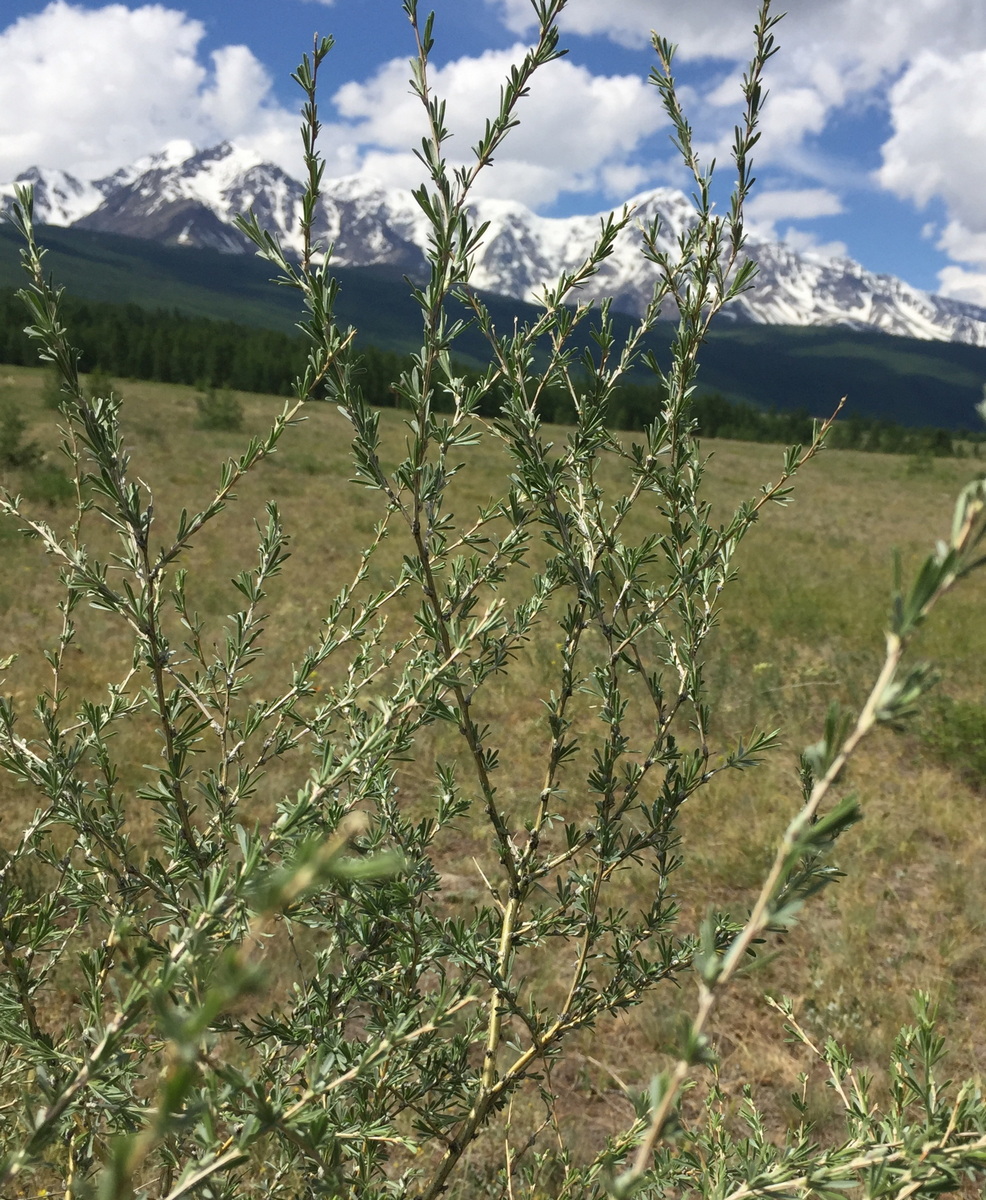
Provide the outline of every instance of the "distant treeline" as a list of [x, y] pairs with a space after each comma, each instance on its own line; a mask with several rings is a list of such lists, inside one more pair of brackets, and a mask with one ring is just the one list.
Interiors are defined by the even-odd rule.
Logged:
[[[699, 436], [768, 443], [805, 444], [811, 440], [814, 421], [806, 410], [763, 411], [750, 404], [732, 401], [715, 392], [697, 394], [691, 405]], [[850, 415], [837, 419], [826, 441], [831, 448], [902, 454], [949, 456], [955, 454], [957, 444], [968, 443], [978, 444], [986, 439], [986, 433], [953, 432], [945, 429], [906, 427], [881, 418]], [[655, 387], [627, 385], [621, 389], [614, 407], [613, 424], [621, 429], [642, 429], [652, 417], [656, 396]]]
[[[283, 395], [289, 394], [306, 357], [302, 336], [172, 312], [147, 310], [136, 305], [83, 300], [65, 295], [62, 315], [80, 352], [83, 371], [101, 370], [115, 377]], [[731, 401], [718, 393], [697, 393], [692, 405], [699, 436], [787, 444], [811, 440], [812, 419], [806, 411], [765, 412], [749, 404]], [[828, 440], [832, 447], [910, 454], [952, 455], [958, 444], [986, 440], [986, 434], [953, 433], [942, 429], [915, 429], [877, 418], [850, 416], [838, 420]], [[378, 406], [393, 406], [397, 400], [391, 384], [411, 363], [410, 356], [360, 345], [360, 384], [367, 401]], [[21, 300], [10, 290], [0, 293], [0, 362], [37, 366], [36, 344], [25, 332], [27, 313]], [[609, 420], [614, 428], [639, 431], [652, 420], [660, 399], [657, 385], [624, 384], [615, 395]], [[557, 389], [546, 392], [542, 414], [547, 421], [570, 423], [574, 417], [570, 399]], [[492, 415], [500, 400], [492, 394], [483, 407], [484, 415]], [[476, 375], [464, 368], [467, 377]]]
[[[199, 386], [229, 387], [242, 390], [288, 395], [303, 361], [304, 352], [298, 336], [171, 312], [146, 310], [134, 304], [118, 304], [83, 300], [66, 295], [63, 299], [62, 316], [81, 355], [81, 368], [86, 372], [99, 368], [113, 376]], [[36, 343], [25, 333], [27, 310], [11, 290], [0, 294], [0, 361], [24, 365], [38, 365]]]

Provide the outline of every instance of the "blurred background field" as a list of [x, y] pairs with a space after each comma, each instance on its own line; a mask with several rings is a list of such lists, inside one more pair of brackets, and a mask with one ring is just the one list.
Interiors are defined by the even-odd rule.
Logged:
[[[843, 786], [858, 793], [865, 817], [839, 845], [836, 860], [847, 877], [812, 903], [801, 925], [736, 986], [716, 1021], [724, 1086], [752, 1077], [767, 1108], [787, 1115], [805, 1054], [787, 1041], [763, 994], [792, 996], [799, 1019], [811, 1036], [839, 1038], [877, 1076], [918, 986], [936, 995], [951, 1041], [955, 1073], [979, 1071], [986, 1062], [981, 1033], [986, 1021], [986, 840], [981, 810], [986, 779], [986, 642], [981, 580], [975, 579], [944, 601], [920, 640], [919, 655], [934, 662], [943, 677], [930, 703], [903, 729], [878, 733], [853, 762]], [[683, 929], [694, 929], [709, 906], [741, 913], [761, 879], [775, 840], [797, 803], [797, 756], [819, 733], [830, 701], [859, 706], [881, 662], [895, 547], [910, 568], [948, 528], [954, 496], [978, 465], [974, 461], [826, 451], [798, 477], [792, 506], [770, 508], [737, 554], [738, 578], [723, 597], [723, 618], [707, 654], [716, 750], [754, 726], [782, 729], [782, 745], [758, 770], [720, 776], [685, 815], [680, 891]], [[377, 495], [350, 481], [347, 423], [333, 406], [312, 405], [303, 424], [288, 430], [277, 453], [244, 482], [234, 505], [200, 537], [188, 562], [190, 600], [216, 639], [236, 597], [229, 578], [252, 561], [265, 501], [276, 501], [290, 536], [290, 558], [272, 590], [265, 654], [253, 675], [259, 694], [279, 688], [315, 634], [329, 598], [348, 580], [381, 512]], [[162, 543], [181, 509], [206, 502], [223, 462], [266, 428], [281, 400], [237, 392], [244, 423], [240, 431], [202, 430], [194, 388], [123, 380], [117, 383], [135, 474], [151, 485]], [[688, 982], [595, 1029], [553, 1078], [570, 1119], [600, 1133], [625, 1123], [630, 1111], [620, 1086], [646, 1082], [694, 998]], [[0, 659], [16, 653], [1, 688], [17, 705], [21, 735], [32, 732], [31, 706], [60, 626], [58, 568], [8, 519], [0, 523]], [[544, 688], [553, 666], [550, 628], [491, 691], [484, 716], [501, 730], [502, 792], [517, 820], [540, 783]], [[42, 371], [0, 365], [0, 401], [10, 401], [25, 421], [21, 439], [44, 456], [28, 465], [2, 467], [5, 486], [26, 496], [25, 508], [65, 533], [73, 517], [63, 489], [37, 481], [60, 464], [58, 415], [44, 404]], [[72, 698], [96, 691], [127, 673], [131, 641], [104, 613], [87, 612], [69, 656], [64, 682]], [[781, 472], [779, 446], [710, 440], [707, 496], [719, 514]], [[447, 906], [464, 910], [484, 893], [482, 874], [497, 870], [491, 849], [466, 826], [440, 844]], [[506, 462], [486, 443], [471, 450], [454, 492], [455, 512], [465, 520], [502, 487]], [[0, 842], [11, 844], [35, 808], [33, 795], [7, 776], [0, 778]], [[400, 783], [408, 806], [426, 805], [434, 745], [423, 743]], [[158, 751], [135, 726], [118, 748], [137, 782]], [[258, 820], [299, 778], [280, 767], [269, 776], [252, 817]], [[402, 415], [388, 409], [380, 414], [386, 459], [395, 465], [402, 449]], [[378, 583], [396, 569], [408, 547], [395, 534], [373, 567]], [[644, 901], [648, 875], [626, 873], [626, 906]], [[134, 802], [133, 825], [138, 837], [152, 838], [153, 813]], [[104, 556], [113, 549], [92, 513], [85, 525]], [[555, 965], [541, 960], [536, 969], [550, 979]], [[825, 1092], [814, 1101], [825, 1119]]]

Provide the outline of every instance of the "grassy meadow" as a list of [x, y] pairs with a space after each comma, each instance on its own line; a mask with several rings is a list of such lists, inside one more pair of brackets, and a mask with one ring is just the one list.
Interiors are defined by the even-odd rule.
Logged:
[[[986, 960], [981, 949], [986, 917], [986, 833], [981, 816], [986, 713], [986, 624], [982, 619], [982, 579], [974, 579], [944, 601], [923, 635], [920, 652], [942, 671], [937, 697], [905, 729], [876, 734], [852, 763], [843, 786], [859, 793], [865, 817], [839, 845], [836, 860], [847, 876], [810, 905], [800, 925], [736, 986], [715, 1022], [725, 1089], [752, 1078], [767, 1109], [787, 1118], [798, 1073], [808, 1067], [802, 1048], [785, 1042], [780, 1018], [763, 999], [764, 992], [793, 997], [798, 1018], [812, 1037], [839, 1039], [878, 1076], [916, 987], [935, 994], [951, 1038], [955, 1073], [986, 1067]], [[737, 554], [738, 579], [723, 595], [722, 619], [708, 656], [716, 748], [756, 726], [783, 729], [782, 746], [758, 770], [720, 775], [685, 814], [680, 892], [685, 929], [695, 929], [708, 906], [740, 912], [753, 894], [798, 799], [797, 755], [818, 737], [830, 701], [859, 706], [882, 659], [893, 547], [911, 567], [948, 528], [953, 498], [976, 464], [830, 451], [809, 464], [797, 481], [793, 505], [770, 508]], [[328, 598], [353, 576], [359, 552], [382, 515], [378, 496], [350, 482], [347, 424], [334, 407], [311, 406], [306, 422], [287, 432], [277, 453], [249, 476], [226, 513], [202, 533], [188, 562], [190, 599], [216, 641], [237, 596], [229, 578], [252, 563], [265, 502], [276, 501], [291, 537], [290, 556], [272, 591], [265, 654], [253, 675], [258, 694], [278, 687], [315, 635]], [[134, 473], [151, 486], [163, 543], [181, 508], [203, 504], [219, 477], [220, 463], [266, 426], [282, 401], [244, 393], [245, 427], [239, 434], [197, 430], [195, 392], [169, 385], [120, 381]], [[694, 1003], [690, 986], [660, 992], [620, 1018], [600, 1026], [554, 1069], [553, 1084], [566, 1098], [560, 1110], [592, 1140], [631, 1115], [619, 1083], [645, 1084], [667, 1048], [679, 1014]], [[51, 674], [42, 654], [58, 640], [60, 589], [56, 566], [7, 519], [0, 526], [0, 659], [17, 654], [1, 686], [19, 708], [19, 732], [29, 737], [38, 682]], [[537, 789], [545, 732], [540, 701], [556, 664], [550, 627], [492, 687], [484, 717], [501, 730], [501, 795], [518, 824]], [[60, 682], [72, 698], [101, 690], [128, 672], [131, 640], [105, 613], [84, 612]], [[708, 441], [707, 497], [720, 512], [780, 474], [781, 447]], [[464, 913], [498, 867], [491, 849], [465, 822], [440, 844], [445, 904]], [[0, 398], [14, 399], [29, 422], [26, 434], [58, 462], [57, 415], [43, 407], [40, 371], [0, 366]], [[497, 450], [473, 447], [455, 490], [455, 510], [465, 518], [501, 489], [505, 465]], [[441, 733], [432, 733], [405, 768], [400, 790], [407, 806], [424, 808], [433, 787], [431, 764]], [[34, 810], [34, 797], [9, 777], [0, 778], [0, 843], [11, 844]], [[278, 797], [304, 778], [304, 761], [273, 769], [250, 817], [263, 823]], [[160, 750], [137, 724], [118, 746], [136, 786]], [[408, 550], [398, 531], [381, 549], [371, 582], [382, 583]], [[25, 506], [65, 532], [73, 510], [36, 495]], [[401, 413], [381, 412], [384, 447], [395, 464], [402, 446]], [[134, 801], [133, 836], [148, 843], [153, 834], [153, 812]], [[83, 528], [103, 556], [112, 553], [111, 540], [90, 512]], [[629, 871], [624, 905], [643, 900], [649, 877]], [[4, 485], [31, 495], [30, 480], [8, 467]], [[949, 741], [955, 712], [963, 713], [965, 752]], [[556, 966], [542, 956], [530, 968], [550, 982]], [[814, 1103], [824, 1121], [827, 1092], [819, 1087]], [[60, 1004], [71, 1006], [72, 980], [66, 978]]]

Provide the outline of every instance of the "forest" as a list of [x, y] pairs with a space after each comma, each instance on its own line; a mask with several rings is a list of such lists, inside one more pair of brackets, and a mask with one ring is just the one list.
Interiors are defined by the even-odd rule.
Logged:
[[[83, 371], [98, 371], [112, 377], [289, 396], [305, 358], [303, 336], [164, 310], [153, 311], [132, 303], [124, 305], [63, 296], [63, 309], [78, 346]], [[699, 388], [691, 404], [698, 436], [783, 444], [811, 441], [815, 416], [806, 410], [770, 411]], [[827, 441], [834, 448], [937, 457], [970, 451], [977, 456], [986, 432], [911, 427], [880, 417], [851, 413], [836, 422]], [[367, 402], [378, 407], [400, 406], [392, 383], [413, 364], [410, 355], [359, 343], [357, 379]], [[36, 346], [23, 324], [23, 305], [13, 289], [0, 291], [0, 362], [28, 367], [38, 363]], [[658, 389], [653, 380], [646, 384], [626, 381], [616, 390], [609, 406], [609, 424], [618, 430], [642, 431], [660, 408]], [[575, 416], [570, 397], [557, 387], [546, 388], [542, 405], [544, 419], [564, 424], [572, 424]], [[495, 390], [490, 391], [481, 407], [482, 416], [492, 416], [500, 401]], [[481, 372], [461, 363], [456, 367], [468, 384], [477, 382]]]

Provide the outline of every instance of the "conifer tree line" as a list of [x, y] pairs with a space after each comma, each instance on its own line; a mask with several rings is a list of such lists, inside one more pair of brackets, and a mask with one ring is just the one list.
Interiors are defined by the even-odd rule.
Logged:
[[[108, 376], [288, 396], [306, 355], [304, 340], [298, 335], [164, 310], [151, 311], [134, 304], [117, 304], [64, 296], [64, 312], [80, 349], [82, 370], [105, 372]], [[692, 403], [699, 436], [769, 443], [810, 442], [814, 420], [806, 409], [769, 412], [711, 391], [697, 393]], [[927, 456], [951, 456], [966, 441], [977, 451], [983, 435], [935, 428], [911, 428], [880, 418], [852, 415], [837, 421], [829, 436], [830, 447]], [[411, 356], [369, 345], [359, 344], [359, 382], [367, 402], [380, 408], [400, 404], [392, 382], [412, 365]], [[24, 327], [22, 304], [13, 290], [0, 291], [0, 362], [29, 366], [37, 365], [37, 350]], [[653, 382], [646, 384], [623, 383], [610, 405], [610, 427], [641, 432], [653, 418], [660, 401]], [[576, 418], [570, 397], [559, 388], [547, 388], [541, 404], [545, 420], [571, 425]], [[482, 415], [492, 417], [498, 407], [497, 394], [490, 391], [484, 402]], [[469, 382], [477, 382], [480, 372], [460, 365], [460, 372]]]
[[[815, 420], [806, 408], [784, 411], [766, 411], [748, 403], [729, 400], [717, 391], [697, 392], [692, 402], [692, 412], [699, 436], [754, 442], [787, 444], [810, 442]], [[829, 448], [938, 457], [959, 454], [967, 442], [977, 456], [983, 433], [962, 431], [957, 434], [942, 428], [927, 427], [913, 428], [882, 418], [849, 413], [835, 421], [827, 439]], [[630, 384], [622, 387], [612, 408], [612, 426], [640, 432], [652, 418], [655, 401], [653, 388]]]
[[[112, 376], [198, 386], [226, 386], [244, 391], [287, 394], [304, 358], [300, 340], [286, 333], [166, 311], [150, 311], [133, 304], [116, 304], [64, 297], [65, 320], [71, 322], [81, 355], [80, 363], [85, 372], [100, 368]], [[37, 365], [37, 351], [24, 329], [23, 305], [12, 290], [0, 294], [0, 361], [23, 365]]]

